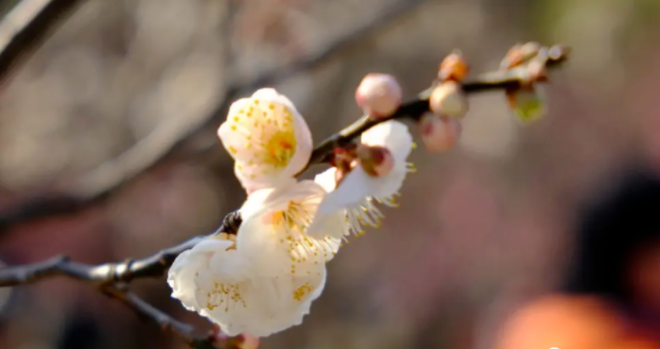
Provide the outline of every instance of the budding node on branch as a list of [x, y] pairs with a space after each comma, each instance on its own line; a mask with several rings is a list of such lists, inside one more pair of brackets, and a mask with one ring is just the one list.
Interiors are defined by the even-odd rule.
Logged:
[[221, 332], [220, 326], [214, 325], [211, 330], [211, 339], [221, 347], [227, 349], [257, 349], [260, 344], [260, 338], [247, 334], [242, 334], [235, 336], [229, 336]]
[[440, 64], [438, 74], [438, 79], [441, 81], [446, 81], [450, 80], [457, 81], [462, 81], [468, 74], [469, 70], [469, 66], [462, 55], [461, 51], [455, 50], [444, 59]]
[[401, 104], [402, 98], [402, 90], [396, 79], [392, 75], [377, 73], [369, 73], [363, 79], [356, 90], [355, 97], [358, 106], [363, 109], [364, 113], [374, 118], [382, 118], [392, 115], [398, 108]]
[[452, 81], [446, 81], [434, 88], [429, 98], [429, 106], [431, 111], [437, 115], [446, 116], [454, 118], [463, 118], [466, 114], [469, 108], [468, 101], [466, 96], [459, 83]]
[[536, 121], [545, 115], [547, 111], [543, 90], [539, 86], [535, 86], [524, 87], [519, 89], [508, 91], [506, 93], [507, 100], [510, 107], [511, 107], [517, 118], [522, 123], [530, 123]]
[[434, 153], [442, 152], [453, 148], [458, 141], [462, 131], [462, 126], [459, 120], [453, 118], [443, 117], [430, 113], [426, 113], [420, 121], [419, 128], [424, 145], [427, 150]]
[[360, 144], [357, 149], [357, 155], [359, 163], [365, 172], [371, 176], [375, 177], [379, 177], [387, 175], [391, 172], [394, 166], [394, 159], [391, 153], [387, 148], [380, 146], [369, 146]]
[[500, 66], [501, 69], [510, 69], [521, 65], [526, 63], [533, 58], [537, 56], [542, 47], [539, 43], [533, 42], [529, 42], [524, 44], [518, 44], [512, 47], [507, 53], [501, 63]]

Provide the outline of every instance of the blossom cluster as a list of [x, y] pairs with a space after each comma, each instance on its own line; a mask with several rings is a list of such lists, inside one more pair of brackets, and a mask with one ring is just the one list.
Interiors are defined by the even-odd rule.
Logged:
[[[363, 234], [366, 228], [380, 226], [383, 216], [379, 206], [396, 206], [395, 199], [407, 174], [415, 169], [407, 160], [415, 145], [406, 125], [396, 120], [394, 115], [401, 106], [402, 94], [401, 87], [391, 75], [373, 73], [366, 75], [355, 92], [356, 103], [373, 122], [372, 127], [362, 133], [357, 141], [336, 146], [329, 160], [331, 167], [320, 173], [312, 180], [298, 180], [297, 176], [309, 166], [313, 150], [312, 135], [304, 119], [290, 100], [271, 88], [260, 89], [251, 96], [234, 102], [231, 106], [226, 120], [218, 129], [219, 139], [234, 161], [234, 173], [248, 196], [239, 211], [242, 221], [237, 232], [215, 234], [203, 240], [174, 260], [168, 276], [168, 282], [173, 291], [172, 296], [180, 300], [186, 309], [197, 312], [219, 326], [224, 335], [246, 334], [257, 337], [267, 336], [301, 323], [304, 316], [309, 313], [312, 302], [319, 297], [326, 283], [326, 263], [332, 260], [341, 247], [341, 242], [350, 236]], [[468, 109], [468, 102], [461, 84], [469, 68], [459, 53], [452, 53], [441, 63], [437, 79], [428, 97], [428, 112], [419, 117], [419, 130], [426, 149], [437, 152], [452, 148], [460, 137], [462, 120]], [[515, 69], [528, 61], [524, 55], [530, 47], [519, 48], [507, 56], [505, 70]], [[515, 105], [521, 91], [507, 91], [510, 104]]]
[[326, 279], [326, 264], [338, 252], [342, 240], [352, 233], [361, 234], [366, 226], [378, 226], [383, 216], [376, 204], [392, 205], [407, 172], [411, 170], [406, 160], [414, 144], [405, 124], [395, 121], [382, 123], [363, 133], [359, 143], [337, 152], [333, 167], [317, 175], [314, 180], [297, 180], [296, 175], [307, 167], [313, 149], [310, 131], [305, 121], [290, 100], [273, 89], [265, 88], [257, 91], [250, 97], [233, 102], [225, 122], [217, 129], [220, 140], [234, 160], [235, 175], [246, 190], [247, 198], [239, 211], [242, 222], [236, 234], [221, 233], [207, 238], [179, 256], [171, 267], [168, 278], [173, 294], [189, 310], [195, 311], [219, 325], [222, 331], [229, 335], [245, 333], [254, 336], [266, 336], [301, 323], [312, 303], [322, 292]]

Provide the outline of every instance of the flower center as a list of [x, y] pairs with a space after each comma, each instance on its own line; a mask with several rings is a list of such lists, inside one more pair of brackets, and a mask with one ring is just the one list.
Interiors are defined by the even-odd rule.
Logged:
[[[311, 223], [314, 216], [307, 202], [303, 202], [289, 201], [286, 208], [280, 211], [274, 212], [267, 217], [269, 223], [271, 227], [274, 238], [279, 240], [279, 243], [283, 245], [291, 259], [291, 274], [297, 274], [296, 265], [308, 261], [314, 264], [326, 262], [334, 256], [335, 252], [330, 238], [326, 237], [319, 240], [311, 238], [306, 235], [306, 229]], [[306, 270], [309, 276], [311, 271]]]
[[302, 234], [311, 221], [311, 214], [301, 203], [293, 201], [289, 201], [286, 210], [274, 212], [271, 217], [271, 223], [275, 226], [296, 230]]
[[206, 303], [206, 308], [211, 311], [223, 305], [225, 313], [229, 311], [233, 304], [240, 303], [243, 307], [247, 307], [239, 288], [238, 284], [228, 284], [216, 281], [213, 288], [206, 295], [207, 302]]
[[296, 141], [294, 133], [285, 131], [277, 131], [268, 141], [265, 147], [266, 152], [263, 161], [278, 168], [286, 167], [295, 153]]

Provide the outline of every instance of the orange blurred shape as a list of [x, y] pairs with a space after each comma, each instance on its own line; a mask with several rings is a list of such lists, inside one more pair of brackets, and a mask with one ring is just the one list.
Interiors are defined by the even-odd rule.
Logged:
[[516, 312], [501, 332], [495, 348], [500, 349], [548, 349], [552, 348], [565, 349], [610, 349], [615, 343], [617, 349], [640, 348], [656, 348], [643, 346], [635, 347], [629, 342], [619, 342], [623, 335], [623, 327], [615, 311], [597, 299], [590, 297], [549, 296], [531, 303]]
[[614, 343], [606, 349], [660, 349], [660, 343], [640, 338], [626, 338], [628, 339], [621, 340]]

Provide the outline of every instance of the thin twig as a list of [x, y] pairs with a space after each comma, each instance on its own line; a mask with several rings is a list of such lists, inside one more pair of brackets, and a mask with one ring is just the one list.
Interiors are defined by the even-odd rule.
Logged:
[[[391, 120], [410, 118], [414, 120], [418, 120], [425, 113], [429, 111], [428, 97], [434, 87], [430, 87], [419, 94], [415, 100], [402, 104], [390, 117], [375, 119], [364, 116], [341, 131], [331, 136], [323, 141], [314, 148], [310, 161], [305, 169], [300, 172], [305, 171], [309, 166], [320, 163], [327, 162], [335, 147], [343, 146], [351, 142], [364, 132], [377, 124]], [[514, 72], [507, 70], [496, 70], [482, 75], [471, 81], [467, 81], [461, 85], [463, 90], [467, 94], [471, 94], [497, 90], [502, 91], [510, 89], [515, 89], [521, 87], [520, 76]], [[548, 68], [556, 67], [567, 60], [568, 56], [568, 49], [557, 46], [556, 55], [548, 58], [545, 63]]]
[[81, 4], [85, 0], [22, 0], [12, 8], [0, 23], [0, 81], [4, 81], [7, 76], [20, 62], [25, 61], [25, 57], [33, 51], [53, 29], [69, 15], [77, 5]]
[[[79, 281], [96, 285], [105, 295], [118, 300], [138, 314], [142, 319], [146, 319], [155, 323], [164, 331], [173, 333], [192, 348], [197, 349], [216, 349], [221, 346], [212, 340], [212, 336], [201, 336], [196, 334], [192, 326], [174, 319], [148, 303], [135, 294], [130, 292], [125, 284], [136, 278], [155, 277], [162, 277], [178, 255], [194, 246], [202, 237], [197, 237], [175, 246], [166, 249], [146, 258], [118, 263], [108, 263], [95, 266], [71, 261], [67, 256], [58, 256], [42, 262], [21, 266], [0, 268], [0, 287], [14, 286], [31, 283], [57, 276], [65, 276]], [[212, 235], [222, 232], [235, 232], [240, 222], [240, 216], [235, 213], [226, 216], [221, 227]]]
[[103, 286], [102, 290], [105, 295], [121, 302], [135, 312], [141, 319], [153, 322], [165, 332], [170, 332], [180, 339], [190, 347], [196, 349], [215, 349], [220, 348], [214, 342], [210, 336], [203, 336], [196, 334], [193, 326], [179, 321], [175, 319], [149, 304], [137, 295], [129, 291], [125, 285], [115, 284]]
[[[120, 281], [126, 283], [138, 278], [155, 278], [162, 277], [179, 254], [193, 247], [203, 236], [193, 238], [175, 246], [162, 250], [151, 256], [136, 260], [130, 260], [123, 262], [92, 265], [71, 261], [67, 256], [57, 256], [42, 262], [26, 265], [0, 268], [0, 287], [14, 286], [36, 282], [46, 278], [58, 276], [64, 276], [82, 281], [104, 285]], [[222, 225], [212, 235], [223, 232], [230, 233], [236, 232], [237, 228], [241, 221], [239, 213], [233, 212], [224, 217]]]
[[[132, 180], [186, 148], [191, 144], [198, 144], [209, 135], [208, 129], [215, 129], [217, 125], [225, 116], [232, 102], [243, 94], [263, 86], [275, 85], [297, 74], [320, 67], [330, 59], [354, 47], [366, 37], [414, 9], [427, 0], [402, 0], [387, 9], [375, 19], [368, 21], [345, 36], [326, 46], [321, 50], [283, 68], [278, 68], [264, 74], [246, 83], [231, 84], [227, 89], [223, 99], [211, 114], [189, 125], [173, 131], [168, 129], [150, 134], [126, 152], [114, 159], [105, 163], [95, 170], [72, 182], [61, 192], [41, 194], [26, 200], [13, 207], [9, 207], [0, 212], [0, 234], [5, 232], [14, 225], [44, 217], [75, 213], [106, 199]], [[203, 154], [205, 149], [196, 147], [197, 154]], [[187, 159], [196, 154], [186, 154]]]

